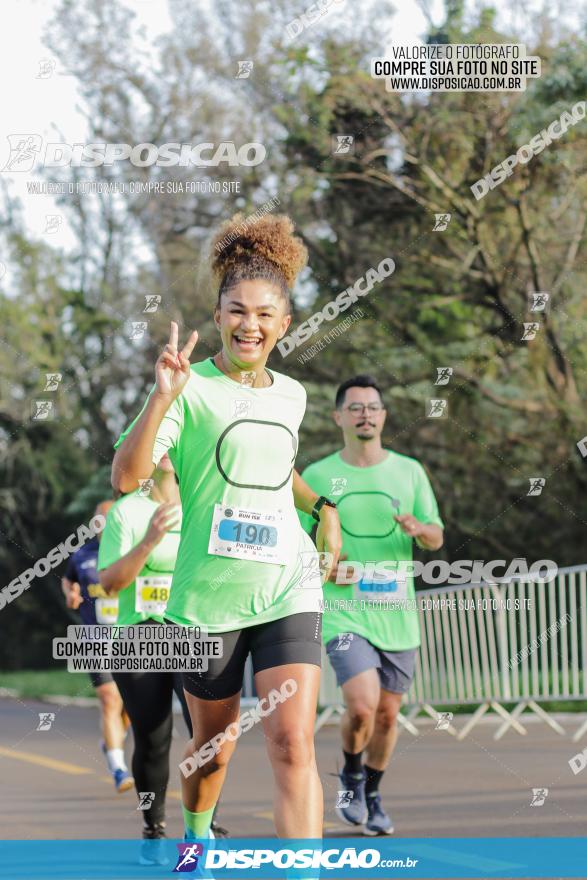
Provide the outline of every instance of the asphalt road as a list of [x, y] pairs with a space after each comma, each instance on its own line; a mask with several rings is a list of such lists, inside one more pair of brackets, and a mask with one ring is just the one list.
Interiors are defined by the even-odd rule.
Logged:
[[[394, 817], [397, 837], [564, 837], [587, 835], [587, 770], [574, 776], [567, 761], [586, 745], [558, 735], [542, 724], [529, 724], [527, 737], [509, 731], [500, 742], [493, 741], [494, 725], [481, 724], [462, 743], [429, 722], [416, 738], [402, 731], [391, 766], [381, 786], [385, 804]], [[0, 838], [9, 839], [136, 838], [140, 823], [134, 792], [117, 795], [98, 747], [98, 709], [0, 698], [0, 777], [3, 796], [0, 802]], [[241, 737], [224, 788], [219, 819], [235, 837], [273, 836], [271, 772], [265, 756], [263, 736], [258, 725]], [[355, 837], [357, 832], [340, 823], [334, 809], [338, 780], [332, 774], [340, 757], [338, 727], [326, 726], [317, 735], [318, 764], [325, 792], [325, 837]], [[186, 736], [182, 718], [176, 715], [167, 816], [169, 836], [182, 836], [178, 765]], [[39, 712], [56, 713], [50, 729], [38, 732]], [[542, 806], [531, 806], [533, 788], [548, 788], [548, 794]]]

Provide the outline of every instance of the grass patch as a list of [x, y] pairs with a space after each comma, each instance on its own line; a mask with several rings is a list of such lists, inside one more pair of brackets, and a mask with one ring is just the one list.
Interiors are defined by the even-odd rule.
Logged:
[[87, 673], [69, 673], [64, 667], [46, 670], [29, 670], [5, 672], [0, 672], [0, 688], [7, 688], [15, 690], [24, 697], [31, 698], [39, 698], [46, 695], [59, 696], [66, 696], [95, 697], [95, 692]]

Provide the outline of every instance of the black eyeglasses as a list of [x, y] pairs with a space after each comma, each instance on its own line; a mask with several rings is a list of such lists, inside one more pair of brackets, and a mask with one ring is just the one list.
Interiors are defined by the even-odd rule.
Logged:
[[380, 412], [384, 409], [383, 405], [376, 403], [365, 405], [354, 403], [346, 407], [345, 408], [354, 415], [357, 414], [362, 414], [365, 410], [371, 413], [376, 413]]

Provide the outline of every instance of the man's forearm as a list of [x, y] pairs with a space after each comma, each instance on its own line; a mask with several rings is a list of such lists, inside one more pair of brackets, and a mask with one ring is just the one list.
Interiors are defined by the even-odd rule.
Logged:
[[144, 567], [147, 559], [155, 547], [143, 541], [116, 562], [98, 572], [101, 584], [107, 594], [111, 595], [119, 592], [133, 582]]
[[434, 551], [440, 549], [443, 544], [443, 531], [437, 524], [422, 524], [422, 532], [417, 538], [417, 543], [422, 549]]

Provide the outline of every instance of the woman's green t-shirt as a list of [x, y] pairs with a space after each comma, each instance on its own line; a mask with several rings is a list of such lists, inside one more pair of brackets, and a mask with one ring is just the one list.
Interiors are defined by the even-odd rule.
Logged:
[[[322, 589], [315, 546], [301, 527], [293, 501], [292, 476], [298, 445], [298, 430], [305, 411], [306, 393], [300, 382], [272, 370], [273, 385], [266, 388], [255, 388], [235, 382], [218, 369], [211, 358], [191, 365], [191, 374], [183, 390], [167, 411], [157, 435], [152, 458], [155, 465], [167, 451], [179, 478], [183, 518], [182, 532], [166, 618], [181, 625], [200, 625], [212, 633], [225, 632], [271, 621], [301, 612], [321, 610]], [[132, 427], [134, 421], [116, 442], [118, 447]]]

